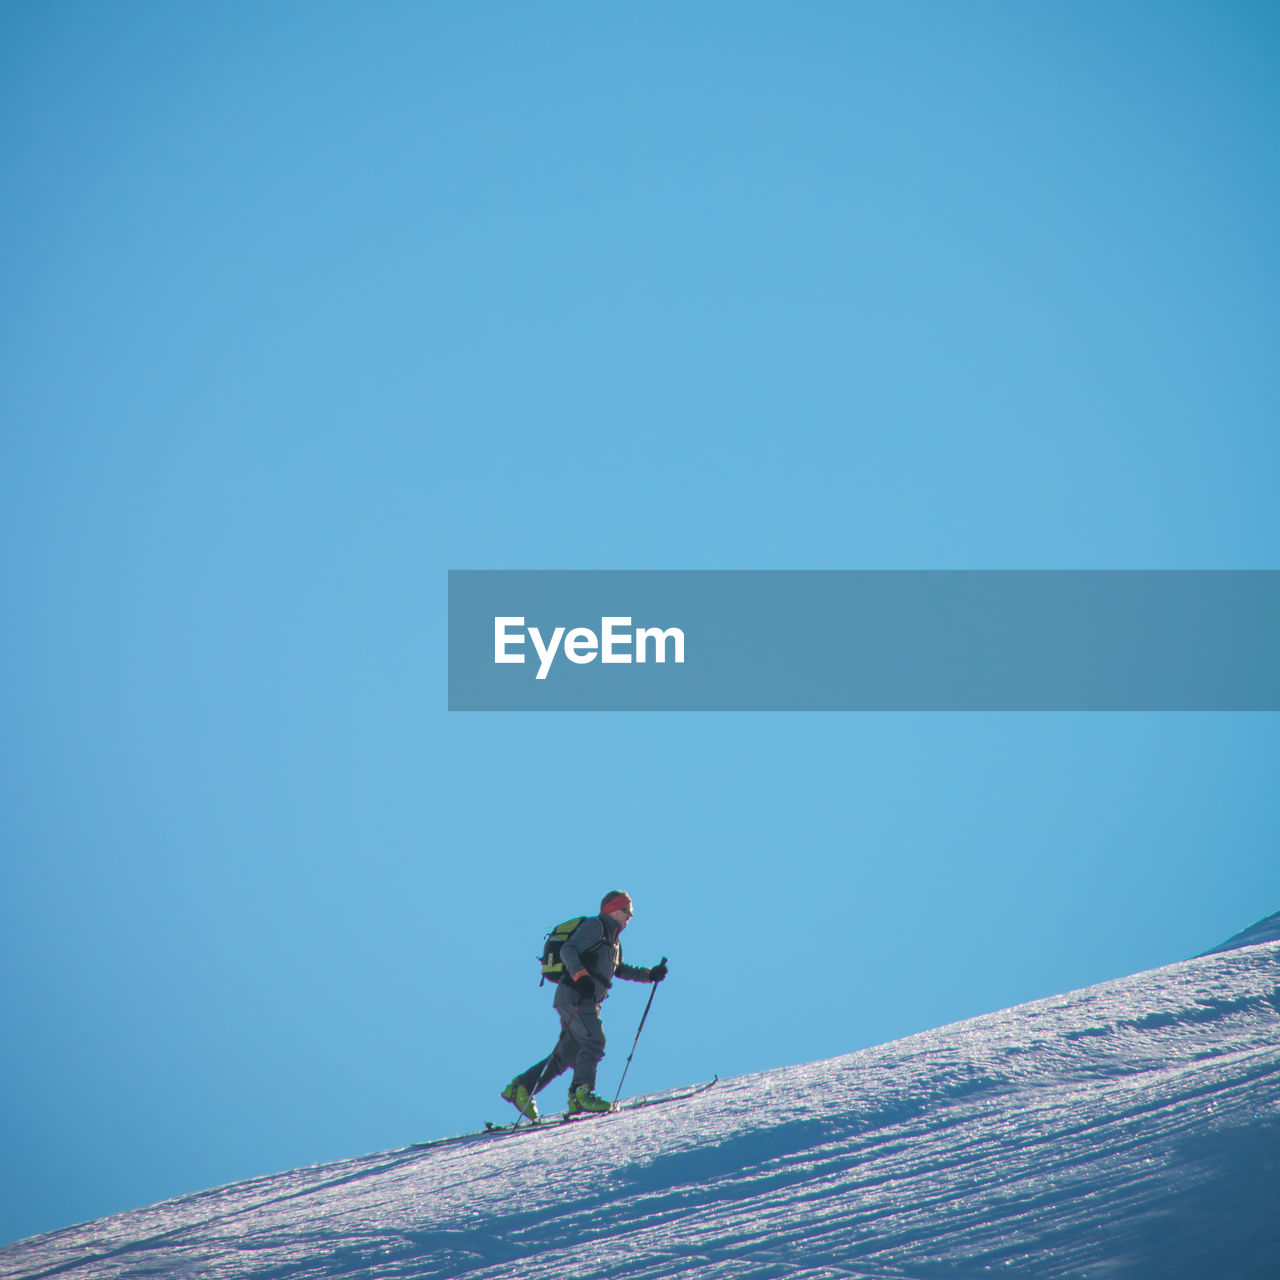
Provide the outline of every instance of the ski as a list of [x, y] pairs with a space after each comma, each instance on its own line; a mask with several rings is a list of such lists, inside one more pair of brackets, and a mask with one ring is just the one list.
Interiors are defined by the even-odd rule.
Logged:
[[691, 1087], [673, 1095], [643, 1095], [637, 1098], [629, 1099], [617, 1105], [614, 1112], [600, 1114], [613, 1114], [620, 1111], [634, 1110], [681, 1100], [699, 1095], [708, 1091], [718, 1083], [718, 1076], [714, 1076], [711, 1080]]
[[613, 1106], [608, 1112], [581, 1111], [571, 1114], [567, 1112], [553, 1113], [543, 1117], [537, 1124], [518, 1121], [508, 1125], [497, 1125], [487, 1122], [484, 1134], [553, 1128], [560, 1125], [577, 1123], [588, 1120], [598, 1119], [628, 1111], [679, 1101], [704, 1093], [713, 1087], [719, 1081], [717, 1076], [711, 1080], [672, 1095], [644, 1096], [626, 1100]]
[[486, 1122], [484, 1130], [411, 1144], [407, 1149], [416, 1150], [478, 1142], [505, 1136], [546, 1131], [590, 1119], [601, 1119], [626, 1112], [683, 1100], [705, 1093], [718, 1083], [718, 1075], [710, 1080], [677, 1093], [652, 1096], [644, 1095], [621, 1102], [608, 1112], [551, 1113], [535, 1123], [522, 1119], [506, 1124]]

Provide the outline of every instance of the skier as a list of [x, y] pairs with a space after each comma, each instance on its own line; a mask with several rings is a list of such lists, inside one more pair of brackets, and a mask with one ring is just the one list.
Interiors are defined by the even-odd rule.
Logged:
[[648, 969], [623, 963], [619, 936], [634, 915], [630, 895], [613, 889], [603, 897], [599, 915], [584, 918], [560, 949], [564, 972], [555, 990], [554, 1006], [560, 1018], [561, 1034], [552, 1053], [512, 1080], [500, 1094], [528, 1118], [536, 1122], [540, 1116], [533, 1096], [572, 1065], [574, 1069], [569, 1094], [568, 1114], [610, 1111], [612, 1105], [594, 1093], [597, 1065], [603, 1056], [606, 1042], [599, 1011], [614, 976], [637, 982], [661, 982], [668, 972], [665, 962]]

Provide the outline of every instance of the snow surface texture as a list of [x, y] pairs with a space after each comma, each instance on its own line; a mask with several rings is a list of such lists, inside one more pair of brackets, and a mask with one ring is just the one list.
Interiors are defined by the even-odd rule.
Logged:
[[421, 1149], [409, 1148], [258, 1179], [24, 1241], [0, 1250], [0, 1275], [8, 1277], [170, 1277], [176, 1280], [466, 1277], [470, 1280], [664, 1280], [669, 1277], [916, 1280], [988, 1276], [1123, 1280], [1224, 1280], [1280, 1277], [1280, 942], [1204, 957], [961, 1023], [833, 1060], [734, 1079], [696, 1097], [619, 1115]]

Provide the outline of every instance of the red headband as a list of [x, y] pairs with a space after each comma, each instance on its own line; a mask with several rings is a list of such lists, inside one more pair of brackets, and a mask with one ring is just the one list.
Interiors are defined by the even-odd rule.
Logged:
[[622, 893], [609, 898], [604, 904], [602, 910], [606, 913], [610, 913], [621, 908], [625, 908], [630, 913], [632, 910], [632, 902], [628, 894]]

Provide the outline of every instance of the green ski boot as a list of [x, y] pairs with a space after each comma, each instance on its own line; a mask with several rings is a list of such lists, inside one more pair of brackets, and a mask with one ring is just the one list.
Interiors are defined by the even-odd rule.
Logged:
[[570, 1091], [567, 1115], [571, 1116], [583, 1113], [589, 1113], [593, 1114], [610, 1112], [614, 1109], [612, 1104], [597, 1095], [588, 1087], [584, 1085]]
[[501, 1097], [512, 1104], [524, 1116], [536, 1124], [540, 1118], [538, 1109], [533, 1097], [524, 1086], [514, 1079], [501, 1093]]

